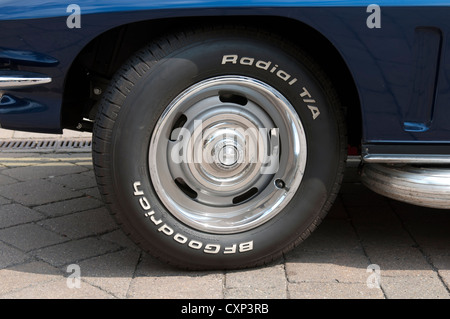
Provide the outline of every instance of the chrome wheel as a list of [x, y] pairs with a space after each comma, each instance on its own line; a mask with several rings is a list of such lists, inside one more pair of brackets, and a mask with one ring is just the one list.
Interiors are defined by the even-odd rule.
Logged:
[[287, 205], [299, 187], [306, 165], [307, 147], [305, 133], [301, 122], [291, 103], [279, 92], [271, 86], [253, 78], [238, 76], [219, 76], [202, 81], [188, 88], [169, 104], [158, 121], [151, 139], [149, 151], [149, 167], [154, 189], [162, 202], [172, 215], [187, 225], [204, 232], [227, 234], [242, 232], [259, 226], [275, 216]]

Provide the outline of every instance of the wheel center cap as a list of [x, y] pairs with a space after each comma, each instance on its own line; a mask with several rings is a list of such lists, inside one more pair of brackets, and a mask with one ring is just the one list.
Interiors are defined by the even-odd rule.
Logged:
[[218, 159], [219, 163], [221, 166], [230, 167], [236, 164], [238, 160], [238, 151], [235, 145], [224, 145], [219, 151], [218, 155]]

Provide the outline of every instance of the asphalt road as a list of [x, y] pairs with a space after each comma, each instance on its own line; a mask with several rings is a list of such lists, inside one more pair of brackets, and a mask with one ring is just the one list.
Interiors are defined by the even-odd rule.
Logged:
[[[109, 215], [100, 198], [95, 182], [90, 153], [86, 151], [70, 152], [50, 152], [2, 151], [0, 155], [0, 298], [90, 298], [217, 299], [291, 299], [354, 298], [383, 299], [450, 298], [450, 210], [438, 210], [408, 205], [379, 196], [361, 185], [357, 173], [356, 162], [350, 162], [340, 194], [332, 210], [322, 224], [304, 243], [275, 263], [260, 268], [236, 271], [188, 272], [166, 266], [140, 250], [123, 235]], [[14, 137], [11, 132], [1, 133], [0, 138], [9, 139]], [[19, 134], [14, 138], [29, 138]]]

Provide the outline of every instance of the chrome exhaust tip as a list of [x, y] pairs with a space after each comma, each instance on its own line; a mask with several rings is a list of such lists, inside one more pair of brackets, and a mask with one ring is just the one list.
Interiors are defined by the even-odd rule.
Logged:
[[396, 200], [420, 206], [442, 209], [450, 209], [450, 166], [428, 166], [400, 165], [378, 164], [365, 164], [362, 170], [361, 176], [361, 180], [364, 185], [373, 191], [377, 193]]

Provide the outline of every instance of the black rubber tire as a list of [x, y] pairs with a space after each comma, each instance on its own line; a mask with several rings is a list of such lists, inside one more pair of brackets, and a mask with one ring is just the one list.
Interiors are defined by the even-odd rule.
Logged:
[[[138, 52], [120, 68], [103, 98], [94, 124], [93, 153], [94, 167], [100, 191], [112, 214], [128, 236], [150, 254], [170, 264], [187, 269], [233, 269], [260, 266], [279, 258], [304, 240], [320, 223], [330, 208], [339, 190], [346, 161], [346, 132], [340, 104], [337, 95], [325, 73], [312, 59], [282, 38], [269, 33], [250, 28], [228, 27], [190, 30], [173, 34], [153, 42]], [[152, 185], [148, 164], [148, 155], [150, 140], [155, 125], [164, 109], [181, 92], [195, 83], [215, 76], [228, 74], [248, 76], [269, 84], [283, 94], [295, 108], [304, 126], [308, 147], [307, 163], [300, 187], [294, 197], [282, 211], [265, 223], [251, 230], [234, 234], [213, 234], [199, 231], [180, 222], [162, 204]], [[223, 56], [232, 54], [271, 62], [297, 79], [296, 83], [290, 84], [275, 72], [237, 63], [221, 64]], [[306, 87], [321, 115], [313, 113], [301, 95]], [[139, 200], [149, 201], [154, 212], [153, 221], [144, 216], [144, 211]], [[219, 245], [219, 253], [212, 254], [204, 253], [209, 244]], [[174, 234], [180, 234], [188, 240], [183, 244], [173, 239]], [[169, 235], [165, 233], [164, 225], [168, 225], [173, 232]], [[225, 247], [233, 253], [223, 254]], [[199, 250], [188, 246], [192, 241], [195, 247]]]

